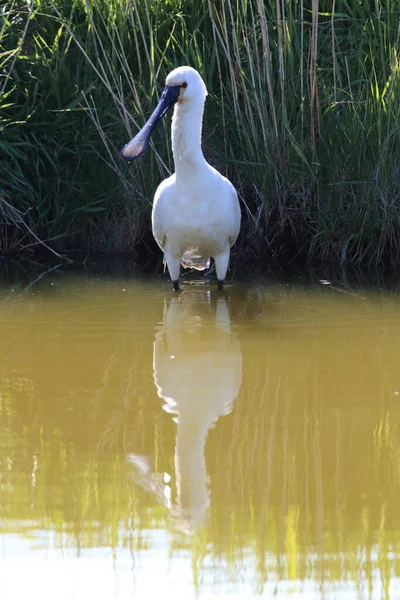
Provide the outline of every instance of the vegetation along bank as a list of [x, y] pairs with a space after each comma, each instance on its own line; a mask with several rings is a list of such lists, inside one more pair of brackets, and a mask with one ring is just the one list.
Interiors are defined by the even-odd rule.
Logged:
[[253, 260], [255, 256], [394, 264], [400, 263], [399, 91], [400, 4], [395, 0], [355, 2], [350, 0], [279, 0], [268, 2], [253, 0], [5, 0], [0, 6], [0, 255], [38, 248], [37, 236], [59, 252], [138, 252], [139, 256], [155, 248], [150, 231], [151, 202], [156, 186], [173, 168], [169, 137], [170, 119], [166, 118], [153, 137], [154, 149], [130, 166], [120, 159], [119, 151], [154, 109], [167, 73], [180, 64], [189, 64], [201, 72], [209, 92], [203, 130], [203, 146], [207, 160], [231, 179], [240, 194], [243, 217], [242, 231], [236, 247], [236, 260]]

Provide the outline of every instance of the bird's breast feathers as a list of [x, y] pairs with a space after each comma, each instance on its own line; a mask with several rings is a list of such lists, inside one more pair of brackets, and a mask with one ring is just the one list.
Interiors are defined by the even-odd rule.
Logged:
[[153, 207], [153, 231], [159, 244], [163, 244], [164, 238], [175, 239], [180, 248], [195, 244], [200, 247], [218, 247], [222, 248], [236, 239], [240, 226], [240, 210], [236, 191], [229, 181], [212, 169], [207, 177], [200, 178], [196, 181], [178, 184], [174, 175], [162, 182], [156, 191]]

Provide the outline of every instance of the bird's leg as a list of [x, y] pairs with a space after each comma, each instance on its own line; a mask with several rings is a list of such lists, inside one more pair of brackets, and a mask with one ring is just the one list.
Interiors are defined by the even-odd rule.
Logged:
[[222, 290], [228, 267], [229, 261], [230, 249], [214, 257], [215, 264], [218, 283], [218, 290]]
[[167, 264], [168, 269], [173, 285], [174, 292], [179, 290], [180, 261], [180, 258], [169, 253], [165, 251], [164, 256], [165, 261]]

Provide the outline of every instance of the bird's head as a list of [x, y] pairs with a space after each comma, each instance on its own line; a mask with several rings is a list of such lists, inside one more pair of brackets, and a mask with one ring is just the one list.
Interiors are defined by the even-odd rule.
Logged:
[[167, 76], [164, 90], [157, 106], [150, 118], [136, 136], [125, 145], [121, 151], [121, 157], [128, 161], [134, 160], [143, 155], [147, 148], [151, 134], [157, 124], [170, 108], [177, 102], [183, 106], [193, 103], [204, 103], [207, 93], [206, 87], [201, 77], [197, 71], [191, 67], [187, 66], [182, 66], [175, 69]]
[[196, 70], [189, 66], [183, 66], [175, 69], [166, 77], [166, 87], [172, 87], [179, 90], [179, 94], [177, 100], [180, 103], [187, 103], [192, 101], [204, 103], [204, 101], [207, 95], [207, 90], [203, 80]]

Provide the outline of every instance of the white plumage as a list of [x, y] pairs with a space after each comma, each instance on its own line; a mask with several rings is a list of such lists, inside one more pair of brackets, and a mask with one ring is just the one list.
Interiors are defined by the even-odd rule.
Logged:
[[205, 449], [208, 433], [218, 420], [232, 411], [241, 386], [242, 378], [242, 356], [240, 342], [236, 333], [231, 327], [229, 304], [224, 296], [215, 297], [204, 287], [189, 286], [180, 295], [166, 299], [163, 320], [156, 332], [153, 350], [153, 375], [158, 395], [163, 401], [163, 409], [172, 415], [177, 424], [174, 456], [176, 499], [173, 503], [161, 474], [153, 472], [150, 457], [131, 454], [127, 458], [133, 467], [136, 482], [156, 497], [157, 501], [170, 509], [177, 527], [186, 533], [192, 532], [206, 517], [210, 500], [210, 494], [205, 453]]
[[164, 400], [164, 410], [173, 415], [177, 422], [175, 453], [175, 473], [179, 512], [187, 524], [197, 524], [205, 517], [209, 501], [209, 494], [204, 450], [208, 433], [219, 418], [230, 413], [240, 388], [242, 379], [242, 357], [239, 339], [231, 327], [229, 307], [225, 297], [221, 296], [211, 301], [210, 294], [203, 288], [184, 290], [179, 297], [172, 297], [165, 311], [162, 326], [156, 334], [153, 353], [154, 380], [159, 397]]
[[222, 288], [229, 263], [230, 249], [239, 234], [241, 218], [240, 207], [236, 191], [230, 181], [223, 176], [205, 161], [201, 146], [202, 119], [207, 92], [205, 84], [197, 71], [190, 67], [178, 67], [167, 76], [165, 89], [158, 106], [142, 130], [123, 149], [121, 154], [127, 161], [141, 156], [146, 149], [150, 135], [156, 124], [169, 108], [175, 104], [172, 122], [172, 146], [175, 168], [175, 173], [160, 184], [155, 194], [152, 215], [153, 234], [162, 251], [175, 289], [179, 289], [180, 264], [186, 267], [202, 270], [208, 267], [210, 257], [214, 258], [219, 288]]

